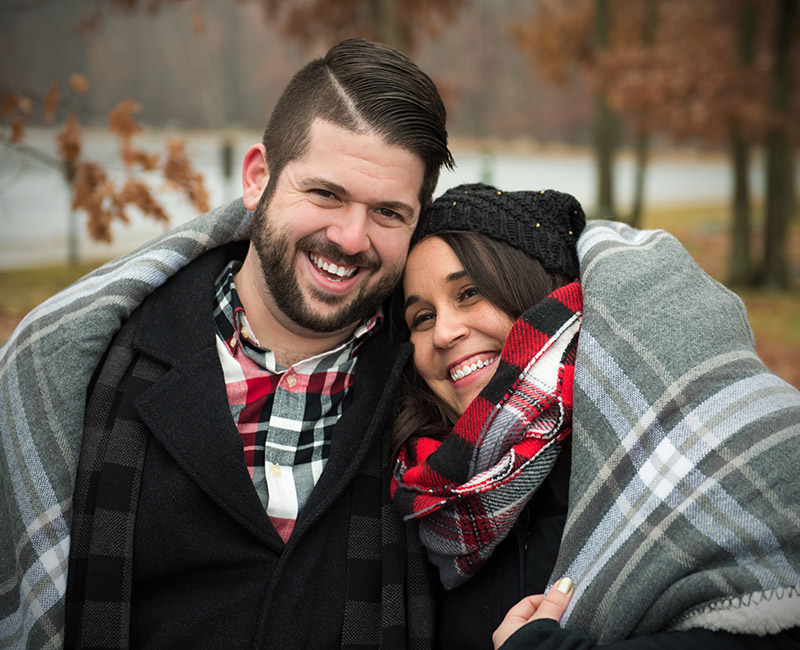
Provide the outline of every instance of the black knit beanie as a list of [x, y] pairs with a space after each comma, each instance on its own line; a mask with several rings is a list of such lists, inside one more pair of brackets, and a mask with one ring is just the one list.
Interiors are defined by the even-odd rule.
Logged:
[[553, 190], [504, 192], [484, 183], [460, 185], [450, 189], [437, 199], [423, 212], [413, 237], [414, 242], [443, 231], [466, 231], [479, 233], [513, 246], [539, 261], [546, 270], [561, 272], [569, 278], [576, 278], [580, 275], [576, 244], [578, 238], [585, 226], [586, 218], [580, 203], [572, 195]]

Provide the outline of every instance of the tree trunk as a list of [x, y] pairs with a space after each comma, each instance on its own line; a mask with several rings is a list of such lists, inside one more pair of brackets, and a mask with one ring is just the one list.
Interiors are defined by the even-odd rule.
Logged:
[[[644, 128], [639, 128], [636, 136], [635, 153], [635, 169], [634, 192], [629, 222], [631, 226], [637, 228], [641, 227], [644, 208], [644, 196], [646, 172], [649, 153], [649, 135]], [[645, 0], [642, 41], [645, 48], [651, 48], [655, 40], [655, 32], [657, 20], [657, 0]]]
[[[783, 128], [776, 126], [771, 129], [767, 138], [767, 175], [765, 229], [764, 284], [774, 288], [788, 288], [788, 270], [786, 246], [787, 229], [792, 205], [793, 180], [790, 175], [792, 169], [791, 158], [792, 152]], [[777, 32], [771, 106], [775, 115], [787, 121], [791, 119], [790, 112], [790, 101], [792, 76], [791, 65], [791, 50], [794, 20], [797, 12], [797, 0], [779, 0]]]
[[[752, 236], [752, 213], [749, 178], [750, 145], [741, 135], [738, 124], [734, 123], [731, 128], [730, 145], [734, 184], [731, 219], [731, 246], [728, 275], [730, 284], [735, 285], [752, 284], [755, 280], [752, 265], [751, 240]], [[756, 26], [758, 15], [756, 3], [752, 1], [743, 3], [739, 18], [738, 59], [740, 67], [745, 68], [753, 65], [755, 57]]]
[[635, 155], [635, 168], [634, 191], [631, 213], [629, 221], [630, 225], [635, 228], [641, 228], [644, 206], [644, 193], [647, 163], [649, 152], [649, 135], [641, 130], [637, 136], [636, 140]]
[[372, 0], [374, 23], [374, 27], [377, 40], [393, 47], [403, 52], [407, 52], [409, 46], [407, 35], [404, 31], [397, 18], [397, 11], [399, 0]]
[[[616, 119], [614, 113], [607, 103], [604, 91], [600, 90], [596, 102], [596, 115], [594, 141], [597, 170], [597, 197], [596, 216], [603, 218], [614, 217], [616, 213], [615, 209], [613, 172], [614, 168], [614, 156], [616, 145]], [[610, 13], [609, 0], [595, 0], [595, 39], [598, 50], [608, 49], [611, 17]]]
[[731, 157], [734, 179], [734, 186], [732, 210], [731, 237], [732, 243], [729, 264], [729, 282], [733, 285], [741, 285], [753, 283], [751, 263], [751, 208], [749, 178], [749, 146], [738, 133], [738, 129], [734, 124], [731, 137]]

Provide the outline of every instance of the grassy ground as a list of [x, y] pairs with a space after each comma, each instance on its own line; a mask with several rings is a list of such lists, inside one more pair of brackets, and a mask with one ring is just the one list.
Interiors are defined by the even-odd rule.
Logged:
[[[796, 223], [792, 226], [789, 242], [789, 257], [794, 266], [793, 288], [786, 292], [769, 292], [741, 289], [736, 289], [745, 302], [755, 336], [758, 353], [771, 370], [800, 389], [800, 261], [800, 224]], [[664, 228], [680, 239], [701, 267], [718, 280], [724, 282], [727, 271], [727, 253], [729, 246], [726, 209], [722, 206], [698, 206], [690, 208], [679, 208], [654, 210], [646, 214], [643, 226], [649, 228]], [[93, 268], [89, 264], [76, 267], [62, 265], [35, 269], [0, 271], [0, 342], [5, 341], [23, 316], [33, 307]]]

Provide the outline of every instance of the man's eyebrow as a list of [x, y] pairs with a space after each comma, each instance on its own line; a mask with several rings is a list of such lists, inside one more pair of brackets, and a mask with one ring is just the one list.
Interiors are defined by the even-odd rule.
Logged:
[[399, 201], [386, 201], [384, 202], [380, 202], [380, 206], [397, 212], [407, 212], [410, 217], [414, 215], [415, 211], [413, 207], [403, 202]]
[[349, 198], [350, 194], [344, 187], [327, 179], [314, 177], [309, 177], [302, 180], [299, 184], [305, 189], [319, 188], [324, 189], [345, 198]]
[[[343, 198], [350, 199], [350, 194], [345, 188], [338, 184], [327, 179], [315, 177], [309, 177], [300, 182], [302, 189], [308, 189], [319, 188], [324, 189]], [[377, 203], [380, 207], [389, 209], [398, 212], [408, 212], [409, 218], [416, 214], [413, 207], [401, 201], [388, 200], [390, 201], [381, 201]]]

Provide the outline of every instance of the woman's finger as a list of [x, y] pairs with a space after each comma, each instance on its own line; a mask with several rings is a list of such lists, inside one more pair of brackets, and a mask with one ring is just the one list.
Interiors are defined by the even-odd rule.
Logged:
[[511, 608], [493, 634], [492, 639], [495, 650], [497, 650], [511, 635], [528, 622], [535, 613], [543, 598], [543, 594], [538, 594], [525, 597]]
[[566, 577], [558, 581], [542, 600], [535, 612], [530, 618], [530, 620], [536, 620], [548, 618], [559, 622], [567, 607], [573, 592], [573, 583], [570, 578]]
[[538, 594], [525, 597], [511, 608], [506, 615], [501, 623], [492, 635], [492, 639], [495, 650], [497, 650], [514, 632], [527, 623], [536, 612], [539, 605], [543, 599], [543, 594]]
[[527, 621], [535, 614], [540, 604], [544, 598], [544, 594], [539, 594], [535, 595], [531, 595], [524, 598], [516, 604], [509, 610], [504, 619], [521, 619]]

